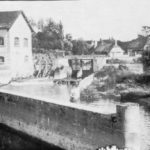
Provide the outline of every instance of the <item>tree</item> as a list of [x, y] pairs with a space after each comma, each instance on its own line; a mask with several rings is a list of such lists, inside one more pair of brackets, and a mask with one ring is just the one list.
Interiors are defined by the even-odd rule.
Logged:
[[38, 19], [37, 26], [37, 27], [39, 31], [43, 31], [44, 27], [44, 21], [45, 20], [41, 19], [39, 21]]
[[64, 41], [64, 49], [67, 53], [71, 53], [73, 46], [72, 42], [72, 38], [71, 34], [66, 34]]
[[84, 40], [80, 39], [76, 40], [73, 40], [72, 42], [73, 44], [72, 53], [75, 55], [88, 54], [89, 46]]
[[63, 26], [61, 22], [58, 23], [54, 22], [50, 17], [50, 20], [49, 18], [45, 24], [43, 19], [40, 19], [37, 24], [37, 28], [39, 29], [38, 33], [34, 34], [33, 37], [33, 47], [35, 48], [48, 50], [51, 49], [64, 49], [64, 35]]
[[66, 34], [65, 38], [69, 41], [72, 41], [72, 35], [70, 34]]
[[28, 22], [29, 22], [32, 27], [33, 27], [37, 26], [36, 22], [31, 18], [29, 18]]
[[148, 26], [142, 26], [142, 30], [140, 31], [142, 31], [142, 35], [145, 36], [149, 36], [150, 34], [150, 27]]
[[46, 21], [45, 21], [42, 19], [40, 19], [37, 23], [37, 25], [32, 18], [30, 22], [32, 26], [36, 26], [38, 28], [38, 32], [33, 34], [32, 36], [33, 46], [34, 49], [39, 51], [40, 50], [53, 50], [57, 49], [64, 50], [68, 53], [72, 53], [71, 52], [76, 55], [87, 54], [91, 53], [91, 46], [85, 41], [81, 39], [76, 40], [72, 40], [72, 35], [70, 34], [66, 34], [64, 38], [64, 32], [63, 25], [61, 21], [57, 23], [58, 22], [52, 21], [54, 20], [50, 18]]

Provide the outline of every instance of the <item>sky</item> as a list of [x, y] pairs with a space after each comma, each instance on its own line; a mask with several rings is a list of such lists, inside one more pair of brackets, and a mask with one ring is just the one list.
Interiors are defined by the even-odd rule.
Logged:
[[86, 40], [94, 40], [105, 39], [113, 37], [117, 40], [127, 41], [136, 38], [140, 32], [143, 25], [150, 26], [150, 0], [77, 0], [71, 1], [66, 1], [11, 1], [0, 1], [0, 11], [17, 10], [23, 10], [27, 17], [32, 18], [37, 21], [42, 18], [45, 19], [49, 18], [53, 18], [54, 21], [58, 22], [61, 20], [64, 26], [64, 30], [65, 34], [69, 33], [75, 38], [82, 38]]

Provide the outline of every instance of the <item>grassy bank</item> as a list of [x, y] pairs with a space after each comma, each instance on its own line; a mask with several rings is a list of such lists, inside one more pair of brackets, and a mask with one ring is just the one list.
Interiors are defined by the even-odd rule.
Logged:
[[[135, 100], [135, 101], [140, 98], [150, 97], [150, 89], [149, 91], [150, 83], [150, 75], [142, 74], [137, 74], [133, 73], [125, 66], [119, 65], [121, 66], [116, 67], [112, 66], [104, 66], [102, 69], [95, 73], [95, 77], [93, 82], [92, 83], [86, 90], [82, 91], [81, 96], [81, 100], [84, 101], [92, 102], [98, 100], [102, 98], [105, 99], [111, 99], [119, 101]], [[88, 96], [88, 95], [92, 95], [93, 96]]]

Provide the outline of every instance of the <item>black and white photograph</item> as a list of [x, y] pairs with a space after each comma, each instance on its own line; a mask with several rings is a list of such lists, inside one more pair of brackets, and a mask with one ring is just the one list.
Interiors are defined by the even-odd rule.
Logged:
[[0, 1], [0, 150], [150, 150], [150, 12], [150, 0], [48, 0], [42, 1], [38, 0], [10, 1]]

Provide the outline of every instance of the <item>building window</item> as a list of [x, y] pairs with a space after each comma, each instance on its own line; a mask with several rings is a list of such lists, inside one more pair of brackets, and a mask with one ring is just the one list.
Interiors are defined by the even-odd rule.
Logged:
[[2, 37], [0, 37], [0, 45], [4, 45], [4, 38]]
[[26, 38], [24, 38], [24, 47], [28, 47], [28, 39]]
[[19, 46], [20, 42], [18, 37], [15, 37], [14, 42], [14, 46]]
[[3, 56], [0, 56], [0, 64], [3, 64], [4, 62], [5, 61]]
[[24, 58], [24, 62], [28, 62], [29, 58], [30, 57], [26, 55]]

